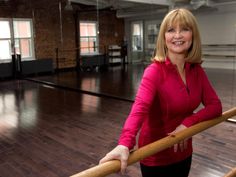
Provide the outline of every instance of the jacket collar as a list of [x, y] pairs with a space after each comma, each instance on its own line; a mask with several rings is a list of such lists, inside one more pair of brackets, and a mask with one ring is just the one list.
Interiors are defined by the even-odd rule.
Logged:
[[[176, 68], [176, 65], [172, 63], [170, 59], [167, 57], [166, 57], [165, 61], [165, 65], [170, 68]], [[185, 69], [189, 69], [192, 64], [188, 62], [185, 62], [185, 67], [184, 65]]]

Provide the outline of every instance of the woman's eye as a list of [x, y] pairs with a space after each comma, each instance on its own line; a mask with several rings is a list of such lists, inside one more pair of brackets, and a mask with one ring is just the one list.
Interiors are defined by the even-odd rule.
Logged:
[[190, 31], [190, 28], [186, 28], [188, 27], [181, 29], [184, 31]]
[[172, 32], [176, 31], [172, 28], [171, 28], [166, 31], [168, 32]]

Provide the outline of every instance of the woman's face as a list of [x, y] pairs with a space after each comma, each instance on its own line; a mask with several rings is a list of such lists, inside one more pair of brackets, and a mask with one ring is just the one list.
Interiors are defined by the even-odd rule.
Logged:
[[192, 30], [188, 27], [181, 26], [178, 24], [174, 25], [176, 26], [172, 26], [168, 27], [166, 32], [165, 33], [165, 41], [168, 51], [168, 55], [174, 55], [181, 54], [186, 55], [192, 43]]

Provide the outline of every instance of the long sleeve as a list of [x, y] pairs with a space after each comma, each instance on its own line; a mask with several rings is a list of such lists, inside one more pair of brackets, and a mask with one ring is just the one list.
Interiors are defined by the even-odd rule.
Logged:
[[158, 74], [159, 76], [157, 65], [153, 63], [145, 69], [139, 88], [133, 105], [130, 113], [125, 123], [118, 143], [126, 146], [130, 149], [131, 149], [135, 146], [136, 142], [136, 136], [138, 132], [142, 125], [144, 118], [148, 115], [150, 107], [157, 91], [158, 79]]
[[198, 73], [200, 76], [202, 87], [201, 86], [202, 92], [201, 96], [202, 104], [205, 106], [197, 112], [188, 117], [183, 120], [182, 124], [188, 127], [189, 127], [197, 123], [207, 120], [212, 119], [222, 114], [222, 107], [221, 102], [218, 97], [215, 91], [211, 85], [203, 69], [199, 66], [198, 69]]

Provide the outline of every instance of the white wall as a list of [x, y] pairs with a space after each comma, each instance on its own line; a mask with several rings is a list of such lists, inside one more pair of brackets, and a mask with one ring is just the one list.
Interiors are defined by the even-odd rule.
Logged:
[[199, 28], [201, 33], [202, 41], [203, 44], [235, 44], [236, 42], [236, 10], [235, 8], [235, 13], [226, 13], [214, 14], [196, 15], [197, 21], [198, 19]]
[[[222, 47], [219, 47], [217, 51], [217, 47], [214, 47], [213, 51], [210, 51], [211, 54], [220, 55], [228, 55], [235, 56], [236, 54], [236, 46], [232, 46], [232, 44], [236, 44], [236, 6], [234, 5], [230, 5], [232, 6], [228, 9], [224, 9], [220, 11], [213, 12], [201, 14], [197, 14], [195, 15], [198, 21], [199, 29], [201, 34], [202, 44], [207, 44], [220, 45], [222, 44], [227, 45], [231, 44], [231, 46], [229, 47], [225, 47], [222, 51]], [[229, 59], [226, 58], [228, 57], [217, 57], [216, 59], [212, 59], [202, 58], [206, 61], [203, 63], [203, 67], [212, 68], [235, 69], [236, 69], [235, 67], [236, 57]], [[204, 52], [204, 47], [203, 49], [203, 54]]]

